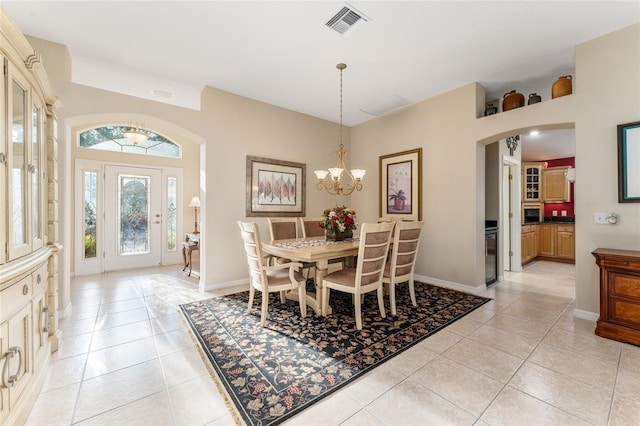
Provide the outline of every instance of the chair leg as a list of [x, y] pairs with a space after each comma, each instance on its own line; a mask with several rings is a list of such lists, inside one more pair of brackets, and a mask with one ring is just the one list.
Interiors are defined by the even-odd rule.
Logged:
[[382, 318], [386, 318], [386, 314], [384, 306], [384, 290], [382, 285], [381, 284], [378, 288], [377, 293], [379, 307], [381, 315]]
[[394, 317], [396, 314], [396, 307], [395, 288], [395, 284], [392, 279], [388, 284], [388, 290], [390, 301], [391, 313]]
[[298, 290], [299, 306], [300, 304], [301, 316], [303, 318], [305, 318], [307, 314], [306, 297], [306, 282], [299, 286]]
[[417, 304], [415, 295], [414, 282], [413, 278], [412, 277], [409, 281], [409, 288], [411, 300], [414, 307], [417, 307]]
[[255, 291], [255, 290], [252, 284], [250, 282], [250, 291], [248, 304], [248, 308], [247, 313], [250, 314], [251, 312], [252, 307], [254, 299]]
[[262, 292], [262, 301], [261, 316], [261, 320], [260, 324], [263, 328], [265, 324], [267, 316], [268, 306], [269, 293], [267, 292]]
[[286, 302], [286, 293], [285, 291], [281, 291], [280, 294], [280, 300], [282, 304], [285, 304]]
[[356, 321], [356, 326], [357, 330], [362, 330], [362, 320], [361, 303], [361, 299], [360, 295], [354, 295], [354, 302]]

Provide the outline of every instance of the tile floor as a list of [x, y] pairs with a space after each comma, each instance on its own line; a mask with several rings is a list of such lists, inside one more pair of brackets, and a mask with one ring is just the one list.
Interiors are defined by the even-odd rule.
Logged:
[[[595, 323], [573, 318], [575, 266], [548, 262], [536, 262], [526, 267], [524, 273], [505, 273], [505, 280], [486, 291], [494, 300], [288, 421], [288, 425], [504, 425], [640, 425], [640, 348], [594, 336]], [[77, 277], [71, 284], [73, 313], [60, 322], [64, 337], [59, 351], [52, 355], [52, 364], [45, 383], [28, 420], [27, 425], [114, 425], [121, 424], [160, 425], [232, 425], [232, 420], [177, 313], [176, 304], [213, 296], [198, 293], [194, 279], [185, 277], [177, 268], [159, 268]]]

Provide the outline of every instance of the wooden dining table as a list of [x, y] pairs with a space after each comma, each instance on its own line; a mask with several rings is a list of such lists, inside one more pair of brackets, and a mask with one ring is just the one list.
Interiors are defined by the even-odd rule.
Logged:
[[[345, 263], [349, 266], [353, 266], [353, 256], [357, 255], [359, 247], [359, 240], [357, 237], [343, 241], [328, 241], [324, 238], [312, 237], [302, 238], [280, 240], [262, 241], [262, 247], [264, 252], [278, 257], [287, 258], [297, 262], [314, 262], [316, 271], [315, 276], [315, 294], [307, 293], [307, 305], [316, 311], [319, 316], [322, 312], [322, 306], [324, 302], [322, 299], [322, 285], [323, 278], [327, 275], [329, 262], [332, 259], [346, 258]], [[289, 292], [288, 297], [293, 299], [297, 298], [297, 292]]]

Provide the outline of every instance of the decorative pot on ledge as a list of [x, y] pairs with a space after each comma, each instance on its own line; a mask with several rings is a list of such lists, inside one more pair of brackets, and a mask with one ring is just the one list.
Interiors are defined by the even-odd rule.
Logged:
[[347, 230], [343, 232], [340, 232], [333, 229], [327, 229], [326, 234], [326, 240], [331, 241], [342, 241], [353, 237], [353, 230], [351, 229]]

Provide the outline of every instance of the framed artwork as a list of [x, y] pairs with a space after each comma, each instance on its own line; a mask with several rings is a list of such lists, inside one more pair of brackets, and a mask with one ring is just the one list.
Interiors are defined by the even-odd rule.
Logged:
[[298, 163], [251, 156], [246, 156], [246, 177], [247, 181], [246, 196], [246, 217], [285, 216], [305, 216], [305, 187], [306, 165], [302, 163]]
[[617, 126], [618, 138], [618, 197], [620, 203], [640, 203], [640, 121], [623, 124]]
[[395, 218], [403, 220], [422, 220], [421, 201], [422, 148], [381, 156], [379, 161], [380, 173], [380, 203], [379, 216]]

